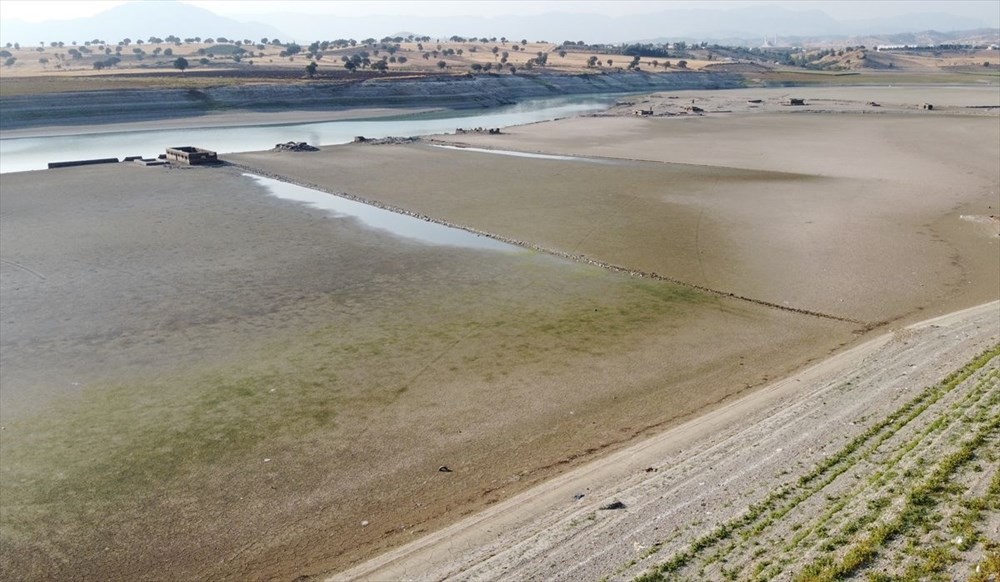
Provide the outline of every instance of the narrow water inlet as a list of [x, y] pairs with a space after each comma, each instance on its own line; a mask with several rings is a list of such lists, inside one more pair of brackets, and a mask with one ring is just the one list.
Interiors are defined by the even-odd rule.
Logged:
[[269, 194], [280, 199], [298, 202], [311, 207], [328, 211], [333, 217], [354, 219], [369, 228], [384, 231], [401, 238], [429, 245], [454, 246], [473, 249], [506, 252], [523, 252], [522, 248], [486, 236], [392, 211], [317, 190], [248, 173], [243, 174], [267, 189]]
[[570, 161], [601, 164], [615, 164], [620, 162], [612, 160], [574, 156], [525, 152], [510, 150], [503, 150], [460, 146], [456, 146], [437, 144], [430, 144], [434, 147], [445, 149], [452, 150], [500, 155], [516, 157], [562, 161]]

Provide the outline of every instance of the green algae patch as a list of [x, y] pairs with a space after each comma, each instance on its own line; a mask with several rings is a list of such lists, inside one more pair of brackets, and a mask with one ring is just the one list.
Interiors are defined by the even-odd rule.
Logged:
[[431, 368], [437, 382], [458, 383], [467, 378], [498, 379], [528, 366], [564, 369], [573, 358], [629, 349], [630, 339], [649, 325], [680, 320], [707, 297], [701, 293], [664, 282], [636, 280], [609, 274], [594, 278], [589, 269], [569, 269], [571, 284], [554, 294], [543, 286], [531, 292], [456, 293], [436, 304], [395, 307], [372, 318], [347, 318], [269, 342], [231, 364], [158, 376], [94, 384], [55, 403], [46, 413], [12, 422], [3, 433], [0, 488], [4, 502], [4, 538], [37, 535], [36, 520], [83, 525], [114, 509], [117, 504], [157, 495], [175, 495], [189, 487], [192, 475], [215, 471], [238, 471], [241, 464], [261, 462], [262, 450], [296, 449], [296, 442], [319, 439], [342, 444], [352, 437], [339, 423], [346, 418], [349, 426], [378, 421]]
[[298, 435], [332, 425], [336, 416], [337, 377], [332, 372], [315, 369], [291, 373], [267, 366], [250, 366], [150, 381], [89, 387], [79, 398], [69, 398], [44, 415], [7, 426], [2, 464], [4, 499], [15, 504], [74, 505], [80, 501], [110, 502], [151, 489], [162, 489], [192, 466], [227, 461], [248, 452], [267, 439], [282, 435]]

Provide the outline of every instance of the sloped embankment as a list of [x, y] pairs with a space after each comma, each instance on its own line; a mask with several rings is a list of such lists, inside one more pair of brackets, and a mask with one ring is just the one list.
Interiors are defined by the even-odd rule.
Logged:
[[295, 84], [224, 86], [202, 89], [140, 89], [78, 92], [8, 97], [0, 101], [0, 129], [6, 130], [42, 126], [120, 122], [195, 116], [213, 112], [247, 110], [329, 109], [359, 107], [437, 107], [456, 108], [489, 107], [513, 103], [520, 99], [594, 93], [638, 92], [667, 90], [736, 88], [742, 86], [742, 79], [735, 74], [690, 72], [670, 73], [631, 72], [579, 75], [471, 75], [406, 79], [374, 79], [334, 83], [314, 82]]

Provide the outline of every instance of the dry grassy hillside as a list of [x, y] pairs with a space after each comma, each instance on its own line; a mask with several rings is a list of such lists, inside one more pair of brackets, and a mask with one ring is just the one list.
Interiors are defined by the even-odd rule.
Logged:
[[341, 39], [300, 45], [265, 39], [260, 40], [151, 38], [107, 43], [97, 40], [81, 43], [49, 42], [34, 46], [9, 45], [0, 49], [0, 96], [103, 89], [183, 87], [190, 88], [228, 84], [306, 82], [313, 79], [353, 81], [376, 77], [405, 77], [434, 75], [567, 73], [571, 74], [637, 70], [667, 72], [708, 69], [748, 73], [824, 71], [866, 71], [925, 74], [976, 74], [995, 77], [1000, 69], [1000, 50], [909, 51], [880, 52], [862, 47], [799, 49], [777, 47], [754, 49], [700, 45], [648, 45], [647, 54], [667, 55], [635, 57], [623, 54], [624, 47], [520, 40], [502, 38], [442, 39], [412, 37], [356, 40]]
[[[588, 71], [625, 69], [632, 61], [632, 57], [604, 49], [596, 50], [585, 47], [562, 47], [554, 43], [480, 39], [470, 39], [462, 42], [429, 40], [425, 41], [379, 42], [369, 39], [368, 43], [310, 45], [218, 42], [100, 43], [77, 44], [51, 43], [45, 46], [10, 46], [3, 49], [4, 66], [0, 70], [2, 77], [50, 75], [102, 75], [159, 71], [171, 71], [180, 74], [173, 64], [180, 56], [188, 61], [187, 71], [233, 69], [284, 69], [308, 76], [305, 68], [311, 61], [317, 64], [316, 77], [346, 72], [345, 60], [356, 56], [358, 71], [372, 70], [381, 71], [383, 61], [385, 72], [427, 73], [432, 72], [471, 72], [479, 65], [485, 72], [539, 70], [573, 73]], [[689, 58], [680, 66], [682, 58], [668, 59], [642, 58], [639, 67], [666, 70], [681, 68], [698, 69], [706, 63]], [[592, 65], [587, 65], [590, 57], [597, 57]]]

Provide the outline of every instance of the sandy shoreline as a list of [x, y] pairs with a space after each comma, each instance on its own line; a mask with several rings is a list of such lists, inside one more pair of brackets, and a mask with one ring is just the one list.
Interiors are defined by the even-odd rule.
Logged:
[[[444, 143], [572, 156], [596, 156], [606, 163], [518, 158], [417, 144], [332, 146], [315, 153], [259, 152], [225, 156], [251, 169], [551, 251], [491, 254], [457, 247], [420, 245], [324, 212], [272, 198], [238, 167], [192, 168], [91, 167], [4, 176], [2, 219], [3, 400], [5, 497], [20, 501], [5, 508], [0, 565], [38, 579], [85, 571], [121, 579], [159, 573], [203, 579], [292, 578], [388, 564], [393, 547], [447, 526], [545, 482], [562, 483], [567, 472], [692, 419], [704, 431], [749, 402], [760, 405], [747, 431], [781, 417], [785, 400], [816, 404], [787, 381], [730, 407], [735, 400], [856, 343], [872, 326], [901, 325], [1000, 298], [998, 238], [980, 218], [1000, 208], [1000, 130], [993, 117], [765, 113], [683, 118], [591, 117], [511, 128], [502, 135], [437, 136]], [[478, 554], [515, 546], [527, 555], [547, 546], [567, 573], [598, 577], [597, 569], [574, 570], [573, 546], [554, 537], [520, 544], [509, 521], [500, 527], [514, 532], [496, 547], [465, 537], [478, 577], [497, 578], [508, 564], [526, 576], [549, 577], [532, 562], [502, 556], [498, 571]], [[919, 344], [927, 381], [996, 337], [966, 321], [958, 344]], [[746, 459], [735, 453], [718, 458], [737, 475]], [[602, 563], [613, 563], [629, 549], [611, 544]], [[425, 575], [433, 569], [409, 566], [399, 576]], [[467, 568], [444, 560], [438, 573]], [[644, 499], [640, 482], [627, 506]], [[532, 522], [535, 510], [509, 517]], [[630, 268], [659, 278], [629, 277]]]

